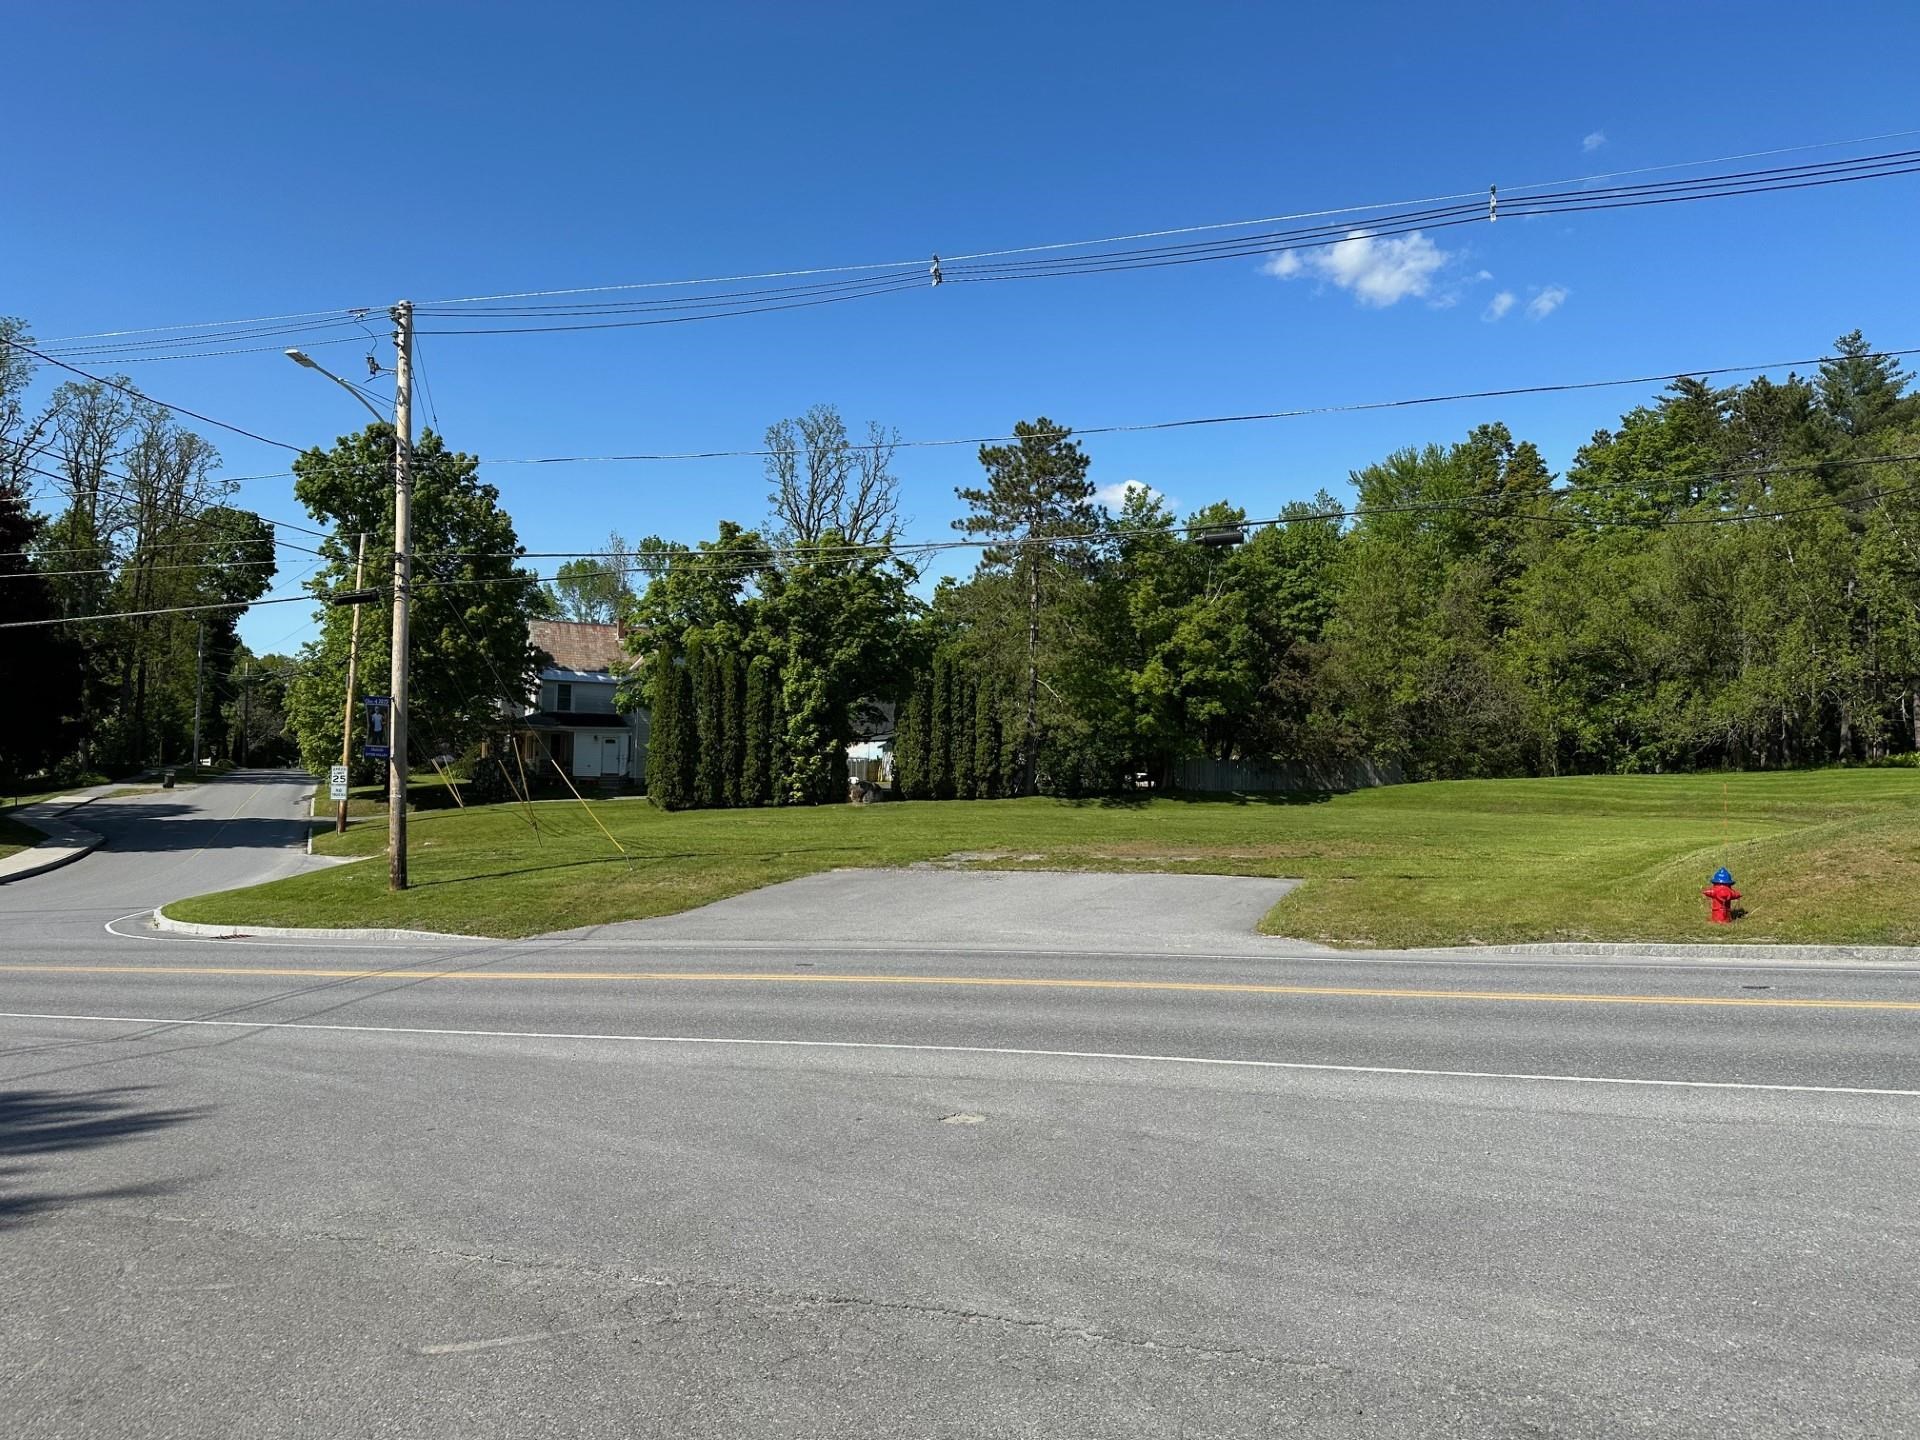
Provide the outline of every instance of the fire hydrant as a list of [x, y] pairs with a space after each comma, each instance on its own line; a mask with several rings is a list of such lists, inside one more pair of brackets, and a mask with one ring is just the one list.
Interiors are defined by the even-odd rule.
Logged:
[[1701, 892], [1709, 900], [1711, 924], [1731, 924], [1734, 918], [1732, 904], [1741, 898], [1741, 893], [1734, 887], [1732, 874], [1723, 866], [1713, 874], [1711, 885]]

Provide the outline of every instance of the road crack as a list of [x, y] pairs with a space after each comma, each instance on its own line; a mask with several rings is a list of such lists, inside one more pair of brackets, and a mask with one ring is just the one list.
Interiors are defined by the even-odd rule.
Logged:
[[[67, 1210], [67, 1218], [93, 1217], [123, 1226], [130, 1218], [157, 1225], [181, 1225], [283, 1243], [330, 1243], [455, 1264], [495, 1266], [536, 1274], [566, 1275], [630, 1292], [617, 1303], [620, 1310], [638, 1324], [697, 1324], [711, 1318], [729, 1301], [759, 1314], [846, 1312], [851, 1315], [894, 1315], [1045, 1337], [1049, 1339], [1211, 1362], [1229, 1362], [1328, 1375], [1353, 1373], [1351, 1367], [1255, 1347], [1139, 1333], [1060, 1317], [1026, 1315], [926, 1300], [886, 1299], [844, 1291], [749, 1285], [710, 1277], [665, 1275], [559, 1257], [431, 1244], [351, 1230], [247, 1226], [219, 1216], [153, 1212], [139, 1217], [104, 1207]], [[668, 1313], [652, 1317], [640, 1313], [641, 1302], [647, 1293], [671, 1292], [675, 1301]]]

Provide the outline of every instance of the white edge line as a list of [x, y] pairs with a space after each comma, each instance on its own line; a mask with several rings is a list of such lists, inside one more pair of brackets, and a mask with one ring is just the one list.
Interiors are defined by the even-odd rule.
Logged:
[[15, 1012], [0, 1012], [0, 1019], [118, 1024], [496, 1039], [608, 1042], [655, 1045], [715, 1046], [903, 1052], [1190, 1065], [1250, 1069], [1428, 1078], [1519, 1081], [1642, 1087], [1889, 1097], [1920, 1099], [1920, 1090], [1769, 1083], [1504, 1072], [1486, 1072], [1155, 1054], [911, 1043], [720, 1037], [659, 1036], [597, 1032], [541, 1032], [289, 1022]]
[[1033, 956], [1136, 960], [1298, 962], [1478, 969], [1689, 970], [1767, 971], [1886, 976], [1920, 974], [1920, 965], [1902, 961], [1848, 965], [1829, 962], [1658, 957], [1635, 960], [1548, 954], [1477, 960], [1313, 951], [1240, 952], [1095, 950], [899, 944], [883, 945], [753, 940], [661, 939], [626, 944], [586, 939], [467, 937], [424, 931], [405, 931], [407, 939], [256, 939], [246, 926], [235, 926], [231, 936], [200, 935], [172, 931], [152, 935], [122, 932], [114, 926], [155, 912], [151, 906], [104, 923], [103, 929], [116, 938], [165, 945], [204, 945], [291, 950], [390, 953], [402, 949], [426, 952], [491, 946], [510, 951], [565, 950], [573, 954], [615, 953], [620, 955], [694, 953], [826, 954], [851, 957], [900, 955]]

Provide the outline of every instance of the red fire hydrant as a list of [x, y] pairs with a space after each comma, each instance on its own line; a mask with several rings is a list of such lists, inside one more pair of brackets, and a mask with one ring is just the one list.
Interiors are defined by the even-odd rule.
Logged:
[[1733, 922], [1733, 903], [1741, 898], [1741, 893], [1734, 887], [1732, 874], [1724, 867], [1715, 872], [1710, 885], [1701, 892], [1709, 901], [1711, 924], [1728, 924]]

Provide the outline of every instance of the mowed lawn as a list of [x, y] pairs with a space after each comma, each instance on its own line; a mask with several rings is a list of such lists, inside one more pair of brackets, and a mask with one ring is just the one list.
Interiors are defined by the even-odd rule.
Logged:
[[36, 844], [44, 837], [40, 831], [5, 817], [0, 817], [0, 858], [4, 858], [21, 850]]
[[[675, 912], [765, 885], [837, 867], [894, 867], [932, 861], [1008, 868], [1175, 871], [1301, 877], [1309, 882], [1265, 917], [1266, 932], [1350, 946], [1404, 946], [1544, 940], [1731, 940], [1880, 944], [1920, 942], [1920, 771], [1888, 769], [1729, 776], [1602, 777], [1409, 785], [1314, 801], [1157, 799], [1135, 804], [1042, 800], [908, 803], [784, 810], [660, 812], [642, 800], [540, 803], [531, 808], [511, 805], [421, 812], [411, 818], [413, 889], [393, 896], [379, 859], [168, 906], [177, 919], [236, 925], [399, 927], [509, 937]], [[1710, 927], [1699, 891], [1721, 862], [1733, 868], [1749, 913], [1733, 927]], [[384, 820], [372, 816], [315, 841], [316, 852], [375, 857], [384, 849]], [[873, 888], [874, 928], [883, 934], [892, 897], [884, 880]]]

